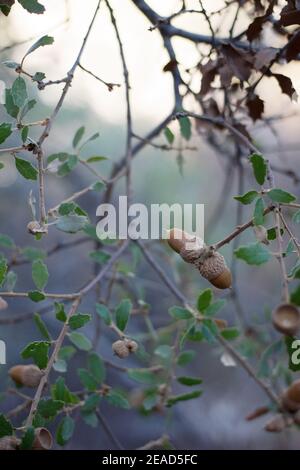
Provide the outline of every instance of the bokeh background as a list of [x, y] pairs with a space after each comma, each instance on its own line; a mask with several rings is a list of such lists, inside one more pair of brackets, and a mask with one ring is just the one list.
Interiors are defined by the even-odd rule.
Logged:
[[[268, 434], [263, 429], [265, 417], [248, 424], [244, 417], [258, 405], [265, 403], [265, 397], [252, 380], [239, 367], [225, 367], [221, 361], [222, 350], [205, 344], [196, 345], [197, 359], [188, 367], [191, 375], [203, 377], [203, 394], [202, 398], [178, 405], [171, 420], [166, 421], [163, 415], [142, 416], [135, 411], [125, 411], [105, 405], [102, 410], [124, 448], [135, 448], [165, 432], [170, 435], [173, 443], [178, 449], [271, 449], [299, 447], [299, 432], [290, 429], [279, 435]], [[205, 142], [205, 129], [200, 136], [194, 128], [191, 144], [197, 151], [185, 151], [182, 169], [178, 164], [177, 154], [147, 147], [134, 159], [133, 172], [134, 201], [144, 203], [205, 203], [206, 241], [213, 242], [229, 233], [235, 224], [237, 203], [231, 198], [238, 193], [236, 169], [228, 172], [228, 156], [216, 151]], [[45, 34], [53, 35], [56, 41], [51, 47], [41, 48], [26, 59], [29, 72], [43, 71], [49, 80], [63, 77], [74, 61], [96, 5], [96, 0], [81, 1], [45, 0], [46, 15], [30, 15], [17, 5], [8, 18], [0, 17], [1, 62], [8, 59], [18, 62], [35, 39]], [[79, 69], [71, 89], [45, 146], [47, 154], [71, 151], [72, 139], [78, 127], [84, 125], [88, 134], [100, 132], [100, 138], [86, 146], [85, 155], [103, 155], [109, 158], [97, 167], [104, 175], [109, 175], [112, 164], [124, 155], [126, 132], [124, 85], [108, 93], [107, 88]], [[129, 0], [112, 0], [125, 50], [130, 75], [134, 130], [139, 135], [144, 135], [167, 115], [173, 107], [172, 76], [162, 70], [168, 59], [158, 32], [149, 32], [149, 23]], [[267, 117], [281, 116], [285, 118], [270, 120], [270, 126], [258, 121], [251, 129], [260, 148], [277, 165], [300, 173], [299, 154], [299, 105], [280, 93], [277, 84], [270, 81], [262, 81], [258, 90], [265, 103]], [[5, 161], [5, 169], [0, 172], [0, 232], [11, 235], [19, 246], [50, 247], [67, 237], [53, 229], [47, 238], [38, 243], [24, 230], [31, 217], [27, 199], [34, 186], [17, 175], [10, 155], [2, 154], [0, 160]], [[263, 334], [267, 329], [267, 314], [279, 301], [280, 273], [274, 260], [259, 269], [239, 264], [235, 273], [243, 319], [249, 324], [256, 323]], [[122, 69], [114, 33], [106, 7], [102, 5], [81, 64], [108, 82], [123, 83]], [[91, 243], [55, 255], [48, 260], [50, 276], [49, 291], [73, 291], [93, 274], [87, 251], [94, 249]], [[168, 307], [176, 303], [148, 266], [142, 262], [136, 274], [129, 281], [137, 296], [151, 304], [150, 314], [155, 327], [169, 324]], [[7, 383], [7, 369], [18, 361], [20, 350], [39, 333], [31, 321], [0, 326], [0, 338], [6, 340], [8, 364], [0, 367], [0, 386], [3, 390]], [[154, 243], [153, 253], [164, 261], [166, 268], [188, 297], [193, 299], [206, 283], [174, 256], [163, 243]], [[91, 175], [82, 168], [72, 173], [72, 177], [61, 180], [50, 175], [47, 179], [47, 203], [50, 208], [91, 181]], [[108, 449], [114, 446], [100, 425], [95, 431], [80, 422], [69, 448], [84, 449]], [[38, 93], [33, 85], [28, 84], [29, 92], [39, 103], [29, 116], [32, 121], [49, 116], [59, 97], [61, 86], [52, 86]], [[196, 46], [184, 40], [175, 38], [174, 43], [182, 69], [194, 66], [198, 58]], [[186, 15], [175, 22], [178, 26], [210, 34], [202, 15]], [[167, 17], [181, 6], [178, 0], [148, 0], [148, 4]], [[32, 311], [32, 303], [22, 300], [10, 300], [8, 313], [12, 316]], [[78, 201], [94, 221], [99, 196], [90, 194]], [[296, 61], [284, 66], [284, 73], [292, 78], [295, 89], [300, 93], [300, 69]], [[135, 387], [123, 374], [109, 371], [109, 381], [130, 390]], [[32, 289], [27, 265], [18, 269], [19, 290]], [[111, 359], [111, 333], [101, 335], [99, 350], [105, 358]], [[1, 88], [10, 86], [15, 77], [14, 72], [0, 65]], [[229, 301], [223, 315], [232, 325], [237, 323], [236, 306]], [[277, 182], [299, 196], [299, 186], [284, 176], [278, 176]], [[219, 36], [225, 35], [230, 16], [216, 19], [220, 24]], [[208, 10], [216, 10], [224, 4], [223, 0], [204, 1]], [[280, 39], [267, 32], [265, 42], [280, 47]], [[48, 313], [44, 319], [54, 333], [58, 326]], [[251, 172], [245, 165], [245, 188], [251, 188]], [[135, 319], [132, 327], [135, 333], [143, 331], [143, 321]], [[239, 244], [255, 239], [251, 231], [239, 237]], [[92, 313], [95, 299], [91, 298], [83, 304], [85, 310]], [[1, 408], [8, 409], [15, 399], [3, 397]], [[232, 247], [227, 247], [222, 251], [230, 264], [232, 257]], [[178, 122], [173, 122], [170, 127], [179, 141]], [[76, 376], [69, 371], [71, 385], [78, 386]], [[199, 89], [201, 74], [195, 76], [194, 89]], [[115, 191], [115, 199], [124, 188], [122, 180]], [[77, 354], [73, 368], [83, 363], [81, 355]], [[4, 145], [11, 146], [19, 144], [12, 137]], [[188, 7], [197, 8], [198, 1], [187, 1]], [[243, 216], [246, 221], [251, 214], [247, 207]], [[86, 334], [92, 336], [94, 329], [86, 326]], [[243, 17], [238, 27], [243, 29], [247, 23]], [[1, 105], [0, 118], [5, 120], [5, 111]], [[163, 136], [156, 141], [166, 143]], [[272, 333], [270, 339], [278, 337]]]

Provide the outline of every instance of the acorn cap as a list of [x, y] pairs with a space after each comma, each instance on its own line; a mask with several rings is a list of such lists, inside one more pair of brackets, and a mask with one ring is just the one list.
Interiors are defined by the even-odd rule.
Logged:
[[35, 388], [39, 385], [42, 375], [43, 377], [43, 373], [34, 363], [29, 365], [18, 365], [14, 366], [9, 370], [9, 374], [12, 379], [19, 385], [31, 388]]
[[282, 304], [275, 309], [273, 313], [272, 319], [273, 325], [277, 331], [285, 335], [290, 336], [295, 336], [298, 332], [300, 328], [300, 315], [299, 311], [296, 306], [286, 303], [287, 304]]
[[128, 348], [130, 354], [131, 353], [135, 353], [138, 349], [138, 345], [136, 341], [132, 340], [125, 340], [127, 348]]
[[265, 430], [269, 432], [280, 432], [284, 430], [284, 429], [292, 424], [293, 424], [293, 419], [290, 417], [286, 417], [281, 414], [280, 414], [278, 415], [277, 415], [270, 421], [265, 425]]
[[115, 355], [116, 355], [120, 358], [124, 358], [128, 357], [130, 352], [128, 348], [125, 340], [116, 340], [112, 345], [112, 349]]
[[286, 410], [294, 412], [300, 410], [300, 380], [296, 380], [298, 381], [293, 382], [284, 392], [282, 396], [282, 404], [283, 406]]
[[53, 442], [52, 436], [50, 432], [45, 428], [41, 427], [42, 428], [36, 428], [35, 431], [35, 436], [32, 447], [35, 450], [49, 450], [52, 448]]
[[0, 298], [0, 310], [3, 310], [7, 308], [8, 307], [8, 303], [1, 297]]
[[203, 241], [200, 238], [190, 234], [177, 228], [175, 228], [168, 231], [167, 230], [168, 236], [168, 243], [171, 248], [179, 254], [181, 250], [186, 247], [189, 242], [193, 242], [190, 245], [195, 244], [194, 249], [201, 249], [204, 245]]
[[0, 451], [3, 450], [16, 450], [20, 443], [20, 440], [14, 436], [6, 436], [0, 439]]

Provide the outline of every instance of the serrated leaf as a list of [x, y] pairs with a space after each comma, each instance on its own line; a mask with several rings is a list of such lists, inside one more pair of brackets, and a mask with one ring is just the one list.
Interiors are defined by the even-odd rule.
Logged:
[[41, 14], [43, 14], [45, 10], [45, 7], [36, 0], [18, 0], [18, 1], [22, 6], [25, 9], [30, 13]]
[[38, 313], [35, 313], [34, 315], [34, 319], [35, 323], [41, 334], [46, 340], [51, 341], [51, 337], [46, 325]]
[[267, 165], [264, 158], [263, 159], [262, 155], [256, 154], [252, 154], [249, 158], [252, 165], [253, 170], [255, 178], [259, 185], [263, 185], [264, 184], [267, 173]]
[[40, 369], [44, 369], [47, 367], [48, 359], [48, 353], [51, 343], [46, 341], [41, 341], [39, 342], [32, 342], [30, 343], [22, 350], [21, 355], [24, 359], [32, 358], [34, 362]]
[[122, 331], [124, 331], [127, 325], [131, 312], [132, 308], [132, 304], [130, 300], [128, 299], [123, 299], [117, 307], [116, 310], [116, 323], [118, 328]]
[[66, 215], [68, 216], [63, 216], [59, 218], [56, 224], [56, 228], [64, 232], [69, 233], [76, 233], [84, 228], [85, 226], [88, 222], [88, 218], [86, 216], [70, 215]]
[[65, 416], [60, 422], [57, 429], [56, 437], [56, 441], [59, 445], [64, 446], [71, 438], [74, 432], [75, 427], [75, 423], [72, 417], [70, 416]]
[[293, 195], [283, 190], [278, 188], [273, 188], [275, 189], [271, 189], [268, 193], [269, 198], [274, 202], [283, 203], [290, 203], [296, 200], [296, 197]]
[[18, 171], [25, 179], [33, 180], [37, 180], [38, 171], [37, 170], [29, 161], [15, 157], [15, 164]]
[[54, 40], [54, 38], [50, 36], [46, 35], [39, 39], [30, 47], [26, 53], [23, 58], [22, 63], [23, 65], [24, 60], [26, 57], [37, 49], [44, 46], [53, 44]]
[[169, 313], [174, 319], [178, 320], [182, 320], [189, 319], [193, 317], [192, 313], [188, 310], [184, 308], [176, 306], [174, 306], [168, 309]]
[[69, 336], [70, 341], [79, 349], [84, 351], [88, 351], [92, 348], [92, 344], [90, 340], [84, 335], [81, 333], [76, 332], [72, 332]]
[[81, 410], [83, 413], [90, 413], [96, 410], [100, 402], [100, 396], [97, 394], [91, 394], [85, 401], [85, 402], [82, 407]]
[[7, 436], [9, 436], [13, 434], [13, 428], [11, 424], [6, 418], [3, 414], [0, 414], [0, 438]]
[[250, 191], [240, 196], [234, 196], [234, 199], [240, 202], [244, 205], [246, 205], [250, 204], [257, 198], [258, 194], [258, 192], [256, 191]]
[[105, 323], [106, 325], [110, 325], [112, 321], [111, 315], [108, 308], [105, 305], [101, 304], [96, 304], [96, 312]]
[[13, 102], [18, 108], [21, 108], [25, 103], [28, 97], [27, 92], [26, 84], [24, 79], [20, 76], [14, 81], [11, 90]]
[[85, 127], [83, 126], [77, 130], [73, 139], [72, 145], [74, 149], [75, 148], [76, 148], [83, 136], [85, 132]]
[[91, 316], [88, 314], [83, 314], [79, 313], [72, 316], [69, 321], [69, 325], [72, 330], [74, 330], [78, 329], [82, 327], [91, 320]]
[[59, 400], [47, 399], [41, 399], [39, 402], [37, 410], [40, 415], [44, 418], [47, 419], [53, 419], [57, 414], [63, 407], [64, 406], [64, 402]]
[[32, 278], [35, 284], [35, 285], [39, 291], [43, 291], [48, 281], [49, 275], [48, 270], [46, 264], [40, 259], [36, 259], [32, 264]]
[[233, 252], [237, 258], [241, 259], [250, 265], [260, 265], [267, 262], [271, 259], [271, 253], [263, 246], [259, 243], [254, 243], [247, 245], [241, 246]]
[[204, 312], [209, 306], [212, 300], [213, 294], [211, 289], [209, 288], [207, 289], [206, 289], [199, 294], [197, 302], [197, 308], [199, 312]]
[[67, 404], [74, 404], [79, 403], [79, 399], [76, 395], [72, 394], [68, 388], [65, 383], [65, 379], [62, 377], [58, 377], [55, 384], [51, 386], [51, 394], [53, 399], [55, 400], [62, 401]]
[[11, 124], [7, 123], [2, 123], [0, 126], [0, 144], [1, 144], [10, 136], [12, 132], [11, 128]]

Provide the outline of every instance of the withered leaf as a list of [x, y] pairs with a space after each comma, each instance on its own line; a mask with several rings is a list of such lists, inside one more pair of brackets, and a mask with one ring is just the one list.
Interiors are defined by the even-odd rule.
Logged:
[[294, 9], [294, 10], [286, 12], [282, 12], [281, 15], [280, 24], [284, 26], [288, 26], [298, 24], [300, 24], [300, 10]]
[[170, 72], [175, 71], [173, 70], [177, 67], [178, 63], [176, 59], [172, 59], [163, 67], [163, 71], [166, 72]]
[[202, 96], [206, 95], [210, 89], [212, 83], [216, 75], [217, 71], [218, 62], [216, 61], [209, 60], [205, 65], [201, 65], [200, 68], [201, 73], [202, 71], [202, 76], [200, 94]]
[[241, 49], [234, 46], [230, 44], [225, 44], [221, 46], [221, 50], [228, 66], [230, 69], [233, 75], [240, 79], [241, 81], [248, 80], [251, 74], [252, 69], [252, 65], [251, 61], [253, 60], [250, 54]]
[[298, 31], [292, 38], [288, 43], [286, 47], [286, 51], [285, 55], [286, 59], [288, 62], [292, 60], [297, 58], [297, 57], [300, 52], [300, 31]]
[[263, 67], [267, 67], [270, 63], [273, 59], [274, 60], [277, 54], [277, 50], [276, 49], [271, 47], [267, 47], [262, 49], [256, 53], [254, 61], [254, 65], [257, 70], [261, 70]]
[[294, 94], [295, 94], [295, 90], [293, 86], [292, 82], [290, 78], [284, 75], [280, 74], [273, 74], [273, 77], [277, 80], [282, 92], [283, 93], [287, 95], [292, 99]]
[[264, 111], [264, 100], [260, 99], [258, 95], [254, 94], [247, 99], [246, 104], [249, 112], [249, 116], [251, 117], [254, 122], [259, 119], [261, 119], [261, 117]]
[[262, 32], [264, 23], [268, 20], [273, 11], [274, 6], [276, 2], [275, 0], [271, 0], [269, 5], [264, 15], [255, 18], [254, 20], [249, 26], [246, 33], [247, 38], [250, 42], [258, 38]]

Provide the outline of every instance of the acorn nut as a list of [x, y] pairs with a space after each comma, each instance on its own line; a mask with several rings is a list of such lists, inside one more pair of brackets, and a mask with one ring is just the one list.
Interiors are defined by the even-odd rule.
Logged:
[[43, 375], [43, 373], [36, 365], [30, 364], [32, 365], [18, 365], [14, 366], [9, 370], [9, 374], [12, 379], [16, 384], [31, 388], [37, 388]]
[[284, 392], [281, 399], [282, 399], [282, 404], [285, 409], [291, 412], [295, 412], [299, 410], [300, 410], [300, 379], [292, 383]]
[[296, 306], [286, 303], [278, 306], [274, 311], [272, 316], [272, 320], [274, 328], [281, 333], [287, 336], [295, 336], [300, 329], [300, 315], [299, 311]]
[[124, 358], [128, 357], [130, 353], [132, 353], [136, 352], [138, 348], [138, 344], [134, 341], [130, 339], [122, 339], [124, 340], [119, 340], [115, 341], [112, 345], [112, 349], [115, 355], [116, 355], [120, 358]]

